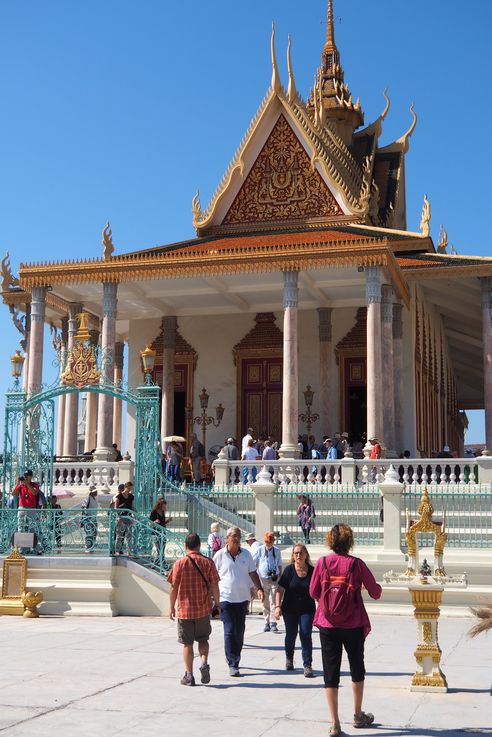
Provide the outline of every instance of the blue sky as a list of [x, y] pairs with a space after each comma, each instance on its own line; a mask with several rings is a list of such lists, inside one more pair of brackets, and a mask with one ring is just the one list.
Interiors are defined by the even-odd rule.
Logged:
[[[0, 0], [0, 88], [3, 94], [0, 121], [0, 252], [10, 251], [14, 271], [19, 262], [100, 255], [101, 230], [109, 218], [117, 251], [144, 248], [193, 236], [190, 199], [199, 187], [204, 205], [214, 190], [269, 85], [271, 76], [269, 42], [272, 19], [277, 27], [277, 52], [284, 80], [287, 33], [292, 34], [294, 70], [299, 91], [306, 96], [320, 58], [325, 32], [326, 0], [252, 0], [246, 5], [228, 1], [172, 3], [161, 0], [70, 0], [19, 0], [15, 3]], [[403, 133], [410, 123], [409, 104], [414, 100], [419, 120], [407, 159], [407, 203], [409, 228], [418, 228], [423, 193], [427, 191], [433, 210], [432, 230], [435, 240], [442, 221], [459, 253], [491, 255], [489, 230], [486, 224], [490, 198], [491, 147], [487, 137], [492, 108], [489, 91], [491, 3], [480, 0], [389, 1], [335, 0], [336, 36], [347, 80], [355, 98], [360, 95], [367, 124], [384, 108], [382, 91], [387, 85], [392, 103], [381, 141], [386, 144]], [[0, 395], [9, 384], [8, 359], [19, 339], [6, 308], [0, 310], [1, 336]], [[473, 413], [468, 443], [483, 440], [482, 413]]]

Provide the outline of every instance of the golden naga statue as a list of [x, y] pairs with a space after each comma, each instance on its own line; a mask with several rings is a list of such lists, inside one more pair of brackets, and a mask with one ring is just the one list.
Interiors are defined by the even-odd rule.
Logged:
[[109, 221], [108, 222], [103, 230], [102, 234], [103, 256], [104, 260], [109, 260], [111, 257], [115, 249], [114, 248], [112, 237], [112, 233]]
[[418, 568], [418, 540], [417, 536], [419, 532], [428, 532], [433, 533], [435, 537], [434, 554], [434, 576], [445, 576], [446, 574], [443, 565], [443, 555], [444, 547], [449, 535], [445, 531], [445, 513], [443, 516], [443, 520], [442, 524], [433, 522], [432, 518], [434, 510], [430, 500], [428, 491], [426, 487], [422, 493], [421, 502], [418, 508], [419, 520], [411, 525], [408, 510], [407, 513], [407, 529], [405, 537], [407, 542], [409, 561], [405, 576], [415, 576]]
[[447, 253], [448, 237], [447, 231], [446, 231], [441, 223], [439, 232], [438, 243], [438, 253], [445, 254]]

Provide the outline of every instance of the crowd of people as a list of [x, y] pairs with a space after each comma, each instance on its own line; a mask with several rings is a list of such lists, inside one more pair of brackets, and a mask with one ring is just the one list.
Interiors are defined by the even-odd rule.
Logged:
[[244, 641], [246, 617], [249, 610], [251, 596], [255, 595], [263, 602], [264, 632], [278, 632], [278, 621], [284, 620], [285, 671], [293, 671], [296, 641], [299, 634], [304, 676], [313, 679], [313, 626], [319, 631], [325, 693], [331, 722], [329, 734], [333, 737], [340, 737], [341, 729], [338, 708], [338, 692], [343, 648], [347, 652], [351, 674], [354, 709], [353, 724], [355, 728], [367, 728], [374, 722], [374, 716], [362, 710], [365, 675], [364, 652], [365, 639], [371, 630], [361, 593], [363, 587], [374, 600], [381, 596], [382, 589], [365, 563], [351, 554], [354, 542], [352, 530], [347, 524], [337, 524], [326, 534], [326, 542], [332, 553], [320, 558], [313, 567], [305, 544], [294, 544], [289, 564], [284, 567], [280, 550], [275, 544], [275, 535], [268, 531], [260, 544], [252, 533], [246, 539], [249, 548], [241, 546], [241, 531], [236, 526], [228, 529], [224, 541], [214, 525], [209, 538], [209, 547], [216, 545], [217, 549], [212, 559], [201, 554], [201, 540], [196, 533], [189, 534], [185, 541], [186, 555], [174, 564], [168, 576], [170, 586], [170, 619], [177, 619], [178, 641], [183, 647], [184, 673], [180, 683], [186, 686], [195, 686], [194, 666], [194, 642], [198, 643], [200, 680], [203, 685], [210, 683], [209, 640], [212, 630], [211, 619], [220, 616], [223, 624], [224, 650], [231, 678], [241, 677], [240, 665]]

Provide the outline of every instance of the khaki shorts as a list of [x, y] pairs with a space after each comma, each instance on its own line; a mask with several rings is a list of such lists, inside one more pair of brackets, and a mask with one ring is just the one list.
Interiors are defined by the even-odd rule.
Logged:
[[188, 620], [178, 619], [178, 642], [184, 645], [192, 645], [195, 641], [199, 642], [208, 640], [211, 633], [211, 629], [210, 616], [206, 616], [201, 618]]

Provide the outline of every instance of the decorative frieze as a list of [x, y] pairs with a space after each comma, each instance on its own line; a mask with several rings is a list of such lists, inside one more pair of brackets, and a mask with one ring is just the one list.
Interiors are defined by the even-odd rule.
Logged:
[[113, 282], [103, 282], [103, 298], [102, 302], [103, 318], [111, 318], [116, 319], [117, 313], [117, 296], [118, 284]]
[[366, 304], [368, 305], [377, 303], [381, 303], [382, 296], [381, 291], [381, 269], [377, 266], [367, 266], [365, 270], [366, 276]]

